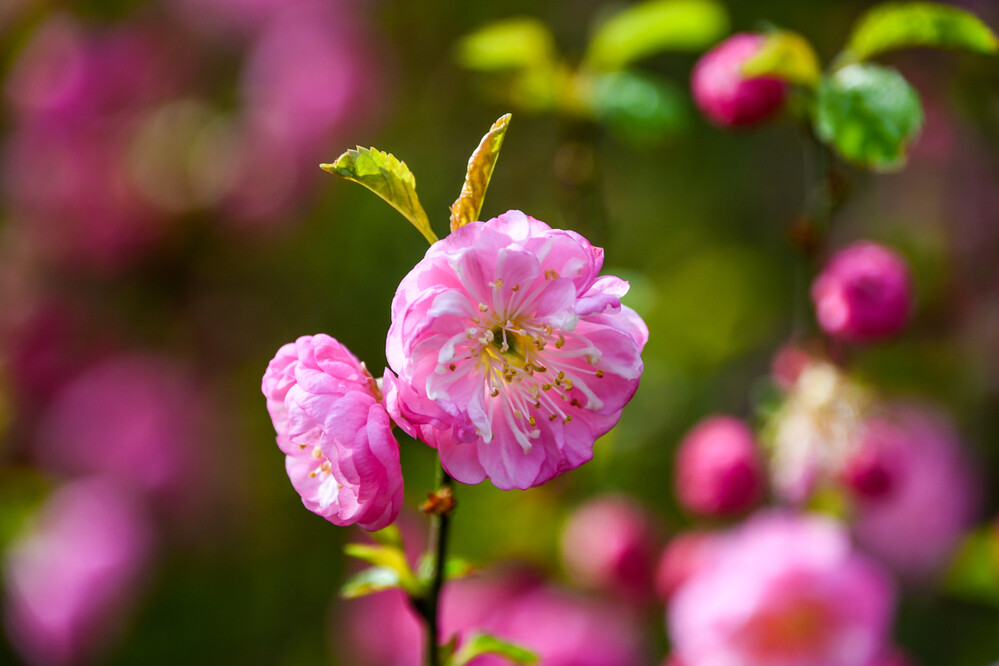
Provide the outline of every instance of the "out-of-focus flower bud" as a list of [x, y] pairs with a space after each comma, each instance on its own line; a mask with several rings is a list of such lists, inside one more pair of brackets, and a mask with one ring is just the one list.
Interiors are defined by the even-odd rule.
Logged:
[[746, 77], [742, 71], [744, 63], [758, 53], [765, 39], [761, 34], [741, 33], [731, 37], [704, 55], [695, 66], [692, 75], [691, 84], [694, 100], [703, 113], [714, 123], [723, 127], [741, 127], [760, 123], [775, 115], [782, 107], [786, 94], [786, 84], [781, 80], [770, 77]]
[[743, 421], [729, 416], [713, 416], [701, 422], [685, 436], [679, 447], [676, 465], [676, 489], [679, 500], [688, 509], [699, 514], [711, 516], [733, 515], [749, 509], [761, 496], [764, 474], [753, 433]]
[[656, 573], [655, 588], [658, 595], [663, 601], [668, 601], [683, 584], [702, 567], [710, 564], [718, 537], [714, 534], [707, 532], [687, 532], [675, 536], [666, 547], [660, 558]]
[[566, 568], [573, 578], [585, 585], [638, 601], [651, 597], [653, 571], [656, 547], [653, 527], [649, 518], [639, 507], [623, 497], [607, 496], [591, 501], [579, 508], [568, 521], [561, 539], [562, 558]]
[[891, 250], [872, 242], [860, 242], [845, 248], [832, 257], [812, 286], [812, 296], [819, 325], [829, 335], [849, 342], [862, 343], [878, 341], [898, 333], [907, 324], [912, 306], [912, 288], [908, 269], [903, 259]]

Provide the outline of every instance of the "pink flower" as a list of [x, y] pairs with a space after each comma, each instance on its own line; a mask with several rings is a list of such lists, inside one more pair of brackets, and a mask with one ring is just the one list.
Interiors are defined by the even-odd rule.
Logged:
[[778, 79], [767, 77], [747, 78], [742, 72], [743, 64], [758, 53], [765, 39], [761, 34], [741, 33], [731, 37], [701, 57], [693, 69], [691, 84], [694, 100], [703, 113], [713, 122], [723, 127], [738, 127], [752, 125], [766, 120], [778, 112], [782, 106], [786, 95], [786, 85]]
[[[971, 527], [977, 509], [979, 480], [957, 432], [946, 418], [934, 410], [912, 405], [894, 405], [884, 414], [872, 419], [866, 424], [862, 447], [858, 453], [868, 468], [867, 476], [859, 479], [854, 475], [851, 485], [858, 497], [854, 530], [859, 545], [900, 573], [911, 578], [925, 577], [939, 571], [953, 553], [965, 531]], [[856, 470], [861, 463], [854, 462], [847, 470]]]
[[669, 628], [676, 656], [684, 663], [706, 666], [749, 664], [756, 666], [864, 666], [884, 653], [894, 598], [891, 580], [883, 570], [852, 550], [847, 532], [827, 519], [786, 514], [766, 514], [749, 521], [719, 543], [712, 566], [700, 568], [676, 593], [669, 606]]
[[[455, 581], [446, 585], [442, 595], [441, 616], [442, 636], [458, 635], [459, 645], [474, 631], [485, 632], [531, 649], [545, 666], [630, 666], [646, 662], [643, 641], [637, 630], [637, 619], [621, 608], [578, 596], [529, 576], [508, 574]], [[422, 662], [424, 634], [419, 621], [401, 591], [394, 590], [352, 601], [346, 620], [354, 653], [349, 663], [374, 666], [419, 666]], [[510, 662], [494, 656], [483, 656], [472, 661], [473, 666], [504, 666]]]
[[371, 532], [383, 528], [395, 520], [404, 498], [398, 446], [391, 432], [391, 422], [380, 400], [380, 389], [363, 364], [334, 338], [320, 334], [303, 337], [280, 348], [263, 377], [262, 388], [277, 435], [277, 444], [286, 455], [286, 469], [292, 484], [309, 510], [338, 525], [356, 524]]
[[130, 609], [149, 563], [153, 536], [146, 518], [133, 498], [105, 480], [85, 480], [65, 486], [49, 499], [31, 530], [12, 545], [6, 556], [4, 575], [6, 589], [5, 618], [8, 635], [19, 652], [31, 664], [65, 664], [89, 662], [111, 638]]
[[713, 416], [702, 421], [683, 438], [677, 455], [676, 472], [676, 485], [678, 498], [683, 506], [696, 513], [709, 516], [732, 515], [745, 511], [758, 501], [762, 493], [764, 473], [754, 435], [744, 421], [728, 416]]
[[40, 425], [35, 458], [49, 469], [72, 475], [108, 475], [143, 492], [154, 493], [159, 500], [181, 499], [192, 487], [197, 468], [193, 453], [198, 447], [200, 415], [198, 390], [184, 370], [167, 359], [135, 354], [111, 358], [82, 373], [58, 393]]
[[529, 488], [590, 460], [594, 441], [614, 426], [637, 387], [643, 367], [640, 354], [649, 334], [638, 314], [619, 303], [629, 284], [614, 276], [598, 277], [604, 253], [576, 233], [555, 229], [516, 210], [485, 222], [472, 222], [432, 246], [419, 264], [402, 280], [394, 299], [386, 354], [399, 379], [386, 388], [388, 405], [400, 426], [438, 449], [443, 466], [458, 482], [477, 483], [488, 477], [500, 489]]
[[587, 586], [605, 591], [635, 601], [643, 601], [653, 596], [652, 581], [656, 548], [654, 528], [650, 519], [640, 508], [625, 497], [605, 496], [587, 502], [572, 515], [564, 529], [561, 540], [562, 561], [573, 578]]
[[829, 335], [851, 342], [860, 343], [877, 341], [898, 333], [907, 324], [912, 306], [912, 288], [908, 270], [904, 260], [888, 248], [869, 242], [860, 242], [845, 248], [832, 257], [812, 286], [812, 296], [819, 325]]

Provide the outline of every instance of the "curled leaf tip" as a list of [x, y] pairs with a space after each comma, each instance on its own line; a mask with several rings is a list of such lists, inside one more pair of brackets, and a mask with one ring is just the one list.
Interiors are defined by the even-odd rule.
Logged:
[[459, 197], [450, 208], [450, 227], [453, 231], [477, 219], [481, 210], [485, 196], [512, 114], [506, 113], [494, 122], [469, 159], [465, 180]]

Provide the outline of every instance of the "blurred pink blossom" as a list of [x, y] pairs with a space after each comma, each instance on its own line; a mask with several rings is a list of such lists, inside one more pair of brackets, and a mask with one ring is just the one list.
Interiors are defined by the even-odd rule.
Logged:
[[361, 528], [372, 531], [384, 528], [395, 520], [403, 501], [403, 485], [398, 445], [391, 431], [391, 422], [381, 401], [381, 390], [364, 365], [340, 343], [327, 335], [304, 336], [280, 348], [268, 367], [262, 381], [262, 388], [277, 435], [278, 446], [286, 455], [286, 469], [292, 484], [309, 510], [338, 525], [358, 524]]
[[742, 71], [744, 63], [758, 53], [763, 44], [764, 36], [752, 33], [740, 33], [732, 36], [701, 57], [693, 69], [691, 83], [694, 100], [703, 113], [714, 123], [723, 127], [740, 127], [761, 123], [774, 115], [782, 108], [786, 92], [786, 84], [779, 79], [767, 77], [747, 78]]
[[761, 499], [764, 485], [764, 471], [755, 436], [746, 423], [734, 417], [719, 415], [704, 419], [685, 435], [678, 449], [676, 463], [676, 487], [678, 500], [688, 510], [707, 516], [729, 516], [746, 511]]
[[558, 230], [515, 210], [485, 222], [471, 222], [433, 245], [419, 264], [401, 282], [392, 305], [392, 323], [387, 340], [387, 357], [399, 380], [387, 378], [386, 395], [389, 407], [400, 426], [438, 449], [444, 468], [458, 481], [477, 484], [487, 477], [500, 489], [534, 487], [591, 459], [593, 442], [616, 424], [623, 408], [637, 389], [643, 366], [640, 355], [649, 331], [637, 313], [619, 303], [629, 284], [614, 276], [598, 277], [604, 253], [575, 232]]
[[763, 514], [744, 524], [721, 541], [711, 566], [698, 569], [673, 597], [669, 605], [669, 629], [675, 653], [682, 663], [710, 666], [749, 664], [756, 666], [866, 666], [886, 650], [895, 592], [889, 575], [852, 549], [847, 531], [828, 519], [789, 514]]
[[828, 262], [813, 284], [812, 296], [819, 325], [827, 334], [850, 342], [861, 343], [875, 342], [896, 334], [908, 323], [912, 306], [912, 286], [908, 268], [904, 260], [892, 250], [871, 242], [859, 242], [837, 252]]
[[[607, 602], [600, 602], [575, 595], [529, 576], [517, 574], [454, 581], [445, 587], [442, 598], [442, 637], [458, 634], [460, 643], [474, 631], [483, 631], [531, 649], [545, 666], [631, 666], [646, 662], [644, 642], [637, 631], [637, 621], [627, 611]], [[352, 601], [346, 617], [349, 632], [338, 632], [337, 637], [350, 636], [355, 654], [352, 663], [374, 666], [421, 666], [423, 629], [402, 592], [393, 590]], [[469, 663], [475, 666], [504, 666], [508, 661], [492, 656], [482, 656]]]
[[575, 581], [613, 595], [636, 601], [646, 601], [654, 595], [652, 580], [657, 546], [655, 528], [649, 515], [633, 502], [622, 496], [603, 496], [589, 501], [574, 512], [565, 526], [561, 538], [561, 551], [563, 564]]
[[896, 404], [867, 423], [860, 456], [877, 460], [879, 492], [869, 492], [863, 485], [857, 495], [855, 534], [859, 545], [904, 576], [918, 578], [938, 573], [953, 553], [966, 530], [970, 529], [978, 508], [979, 480], [970, 457], [953, 426], [946, 417], [932, 408], [910, 404]]
[[66, 385], [55, 397], [39, 426], [35, 457], [45, 468], [69, 475], [108, 475], [140, 492], [151, 493], [158, 501], [157, 506], [185, 506], [199, 486], [201, 459], [195, 454], [202, 445], [202, 396], [191, 376], [176, 362], [152, 355], [132, 354], [108, 358], [83, 372]]
[[160, 36], [139, 25], [87, 30], [66, 16], [57, 15], [41, 26], [18, 55], [4, 90], [14, 113], [13, 129], [3, 153], [3, 176], [14, 220], [25, 227], [53, 261], [76, 268], [115, 270], [130, 264], [166, 236], [167, 219], [141, 195], [130, 175], [126, 158], [134, 126], [146, 109], [175, 92], [184, 66]]
[[660, 556], [656, 571], [655, 590], [661, 600], [668, 601], [682, 585], [703, 567], [711, 565], [720, 536], [710, 532], [690, 531], [673, 536]]
[[15, 542], [7, 553], [4, 565], [6, 627], [11, 641], [28, 663], [49, 665], [88, 662], [110, 641], [136, 600], [141, 581], [150, 563], [153, 537], [147, 518], [134, 498], [106, 480], [89, 479], [65, 485], [48, 500], [30, 531]]

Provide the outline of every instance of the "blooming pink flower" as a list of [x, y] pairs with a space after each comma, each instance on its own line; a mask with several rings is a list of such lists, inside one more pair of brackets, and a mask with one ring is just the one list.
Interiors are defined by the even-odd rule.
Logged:
[[6, 590], [5, 617], [8, 635], [19, 652], [32, 664], [65, 664], [89, 662], [112, 637], [120, 621], [127, 615], [149, 563], [153, 536], [147, 519], [132, 497], [107, 481], [91, 479], [66, 485], [47, 501], [31, 530], [12, 545], [3, 564]]
[[744, 63], [758, 53], [764, 41], [762, 34], [740, 33], [731, 37], [701, 57], [693, 69], [691, 83], [694, 100], [703, 113], [713, 122], [724, 127], [738, 127], [756, 124], [770, 118], [782, 107], [786, 92], [786, 85], [779, 79], [768, 77], [747, 78], [741, 71]]
[[700, 666], [729, 666], [740, 663], [756, 666], [867, 666], [885, 652], [894, 596], [891, 578], [877, 566], [851, 549], [848, 533], [829, 519], [782, 514], [767, 514], [751, 520], [719, 543], [712, 566], [700, 568], [675, 594], [669, 606], [669, 628], [676, 656], [684, 663]]
[[653, 596], [652, 581], [656, 549], [654, 527], [650, 518], [636, 505], [625, 497], [607, 496], [589, 501], [574, 512], [566, 525], [561, 538], [562, 559], [568, 572], [582, 584], [636, 601], [643, 601]]
[[[631, 666], [647, 662], [643, 641], [637, 630], [637, 621], [624, 609], [575, 595], [529, 576], [508, 573], [451, 582], [442, 591], [441, 610], [441, 636], [457, 635], [461, 644], [473, 631], [482, 631], [523, 646], [535, 652], [544, 666]], [[351, 663], [375, 666], [419, 666], [422, 662], [424, 634], [420, 622], [401, 591], [393, 590], [352, 601], [346, 620], [353, 653]], [[476, 666], [506, 666], [507, 660], [489, 655], [471, 661]], [[341, 628], [338, 638], [344, 635]]]
[[400, 426], [438, 449], [443, 466], [458, 482], [477, 483], [488, 477], [500, 489], [533, 487], [591, 459], [593, 442], [615, 425], [638, 385], [643, 366], [639, 355], [648, 337], [647, 327], [637, 314], [619, 303], [629, 284], [614, 276], [598, 277], [604, 253], [575, 232], [558, 230], [515, 210], [485, 222], [471, 222], [433, 245], [419, 264], [402, 280], [394, 299], [386, 354], [399, 379], [386, 388], [389, 407]]
[[[978, 478], [957, 432], [946, 418], [934, 410], [919, 406], [902, 404], [893, 406], [885, 413], [866, 423], [862, 446], [858, 454], [870, 469], [866, 478], [854, 478], [851, 487], [858, 496], [854, 530], [859, 545], [903, 575], [912, 578], [924, 577], [939, 571], [953, 553], [963, 534], [972, 524], [978, 504]], [[856, 470], [860, 463], [855, 463], [846, 470]]]
[[327, 335], [304, 336], [280, 348], [263, 377], [262, 388], [277, 435], [277, 444], [286, 455], [286, 469], [292, 484], [309, 510], [338, 525], [356, 524], [373, 532], [394, 522], [403, 501], [403, 487], [398, 446], [391, 432], [391, 422], [381, 401], [378, 386], [363, 364], [340, 343]]
[[845, 248], [832, 257], [812, 286], [812, 296], [819, 325], [829, 335], [851, 342], [873, 342], [897, 334], [907, 323], [912, 306], [912, 288], [908, 270], [904, 260], [891, 250], [875, 243], [861, 242]]
[[743, 421], [730, 416], [714, 416], [702, 421], [684, 437], [677, 454], [676, 471], [677, 497], [685, 507], [696, 513], [712, 516], [737, 514], [750, 508], [760, 498], [763, 488], [764, 472], [753, 433]]

